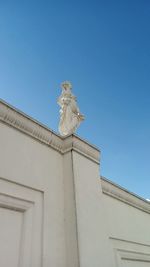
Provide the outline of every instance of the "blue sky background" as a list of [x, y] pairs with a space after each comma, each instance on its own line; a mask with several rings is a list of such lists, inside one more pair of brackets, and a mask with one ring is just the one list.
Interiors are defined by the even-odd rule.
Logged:
[[86, 118], [76, 133], [100, 148], [102, 153], [101, 164], [101, 174], [115, 182], [146, 198], [150, 198], [150, 0], [144, 0], [84, 1], [58, 0], [40, 1], [36, 0], [16, 1], [0, 0], [0, 97], [56, 131], [59, 119], [59, 108], [55, 101], [60, 93], [60, 83], [65, 80], [70, 80], [73, 85], [73, 93], [77, 96], [80, 109]]

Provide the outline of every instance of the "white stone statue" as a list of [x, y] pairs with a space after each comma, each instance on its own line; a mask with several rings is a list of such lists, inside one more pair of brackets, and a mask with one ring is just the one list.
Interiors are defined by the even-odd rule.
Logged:
[[66, 81], [61, 84], [62, 89], [62, 93], [58, 99], [57, 103], [59, 104], [61, 108], [60, 110], [60, 114], [59, 131], [62, 136], [65, 136], [74, 133], [77, 128], [84, 119], [84, 116], [81, 114], [77, 105], [76, 97], [73, 95], [71, 91], [72, 87], [71, 83], [67, 81]]

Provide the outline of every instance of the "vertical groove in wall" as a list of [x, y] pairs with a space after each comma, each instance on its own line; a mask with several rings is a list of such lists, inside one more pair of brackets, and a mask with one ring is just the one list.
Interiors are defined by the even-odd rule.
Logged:
[[74, 177], [74, 171], [73, 156], [73, 150], [71, 150], [71, 155], [72, 171], [73, 187], [74, 197], [73, 195], [74, 199], [75, 215], [75, 222], [76, 230], [75, 228], [76, 233], [77, 247], [78, 265], [80, 267], [80, 258], [79, 243], [78, 230], [78, 226], [77, 211], [76, 196], [76, 189]]

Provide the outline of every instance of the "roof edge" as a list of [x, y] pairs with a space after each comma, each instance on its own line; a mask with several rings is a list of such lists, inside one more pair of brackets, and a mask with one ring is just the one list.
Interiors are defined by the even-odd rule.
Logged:
[[10, 105], [1, 99], [0, 100], [0, 122], [1, 122], [20, 131], [21, 132], [37, 140], [50, 147], [51, 147], [62, 154], [63, 154], [73, 149], [74, 150], [85, 156], [89, 158], [97, 163], [99, 163], [99, 157], [100, 151], [94, 146], [90, 144], [76, 135], [73, 134], [65, 137], [63, 137], [59, 135], [41, 123], [17, 109], [11, 105]]
[[145, 199], [139, 196], [134, 193], [133, 193], [122, 187], [117, 184], [116, 184], [102, 176], [101, 177], [101, 181], [102, 189], [103, 193], [107, 195], [117, 199], [127, 204], [143, 211], [147, 213], [150, 213], [150, 203]]

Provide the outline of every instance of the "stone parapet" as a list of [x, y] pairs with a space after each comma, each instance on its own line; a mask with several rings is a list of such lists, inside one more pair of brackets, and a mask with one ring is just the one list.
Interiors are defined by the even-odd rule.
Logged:
[[99, 163], [100, 159], [100, 153], [99, 149], [92, 145], [87, 142], [76, 135], [70, 135], [66, 137], [63, 137], [57, 134], [53, 131], [44, 125], [40, 123], [24, 113], [8, 104], [2, 100], [0, 100], [0, 121], [3, 123], [7, 124], [7, 125], [16, 129], [44, 144], [47, 145], [56, 150], [62, 154], [66, 153], [71, 150], [74, 150], [79, 153], [84, 155], [85, 156], [98, 163]]

